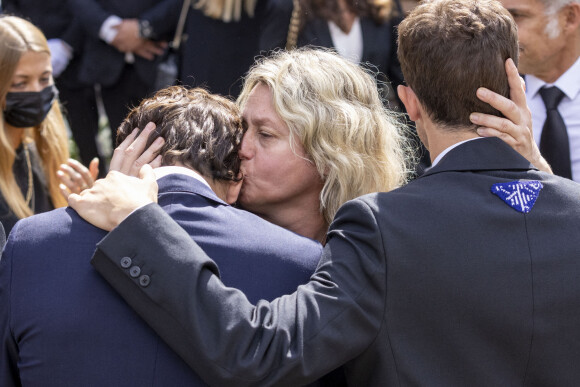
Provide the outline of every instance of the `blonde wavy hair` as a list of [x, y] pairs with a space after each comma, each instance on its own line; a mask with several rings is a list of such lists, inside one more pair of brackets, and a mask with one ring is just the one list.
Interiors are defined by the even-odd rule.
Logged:
[[397, 118], [395, 113], [385, 108], [378, 91], [375, 78], [363, 68], [344, 59], [331, 50], [301, 48], [290, 51], [277, 51], [272, 56], [259, 59], [246, 76], [243, 89], [237, 101], [242, 111], [251, 91], [259, 84], [266, 84], [272, 93], [275, 110], [289, 127], [291, 148], [295, 138], [303, 147], [310, 161], [314, 163], [324, 183], [320, 196], [320, 211], [329, 225], [339, 207], [347, 201], [368, 193], [391, 190], [405, 183], [411, 171], [412, 158], [407, 138], [403, 133], [409, 129]]
[[[42, 161], [52, 203], [56, 207], [67, 206], [66, 200], [59, 191], [59, 182], [56, 173], [60, 164], [65, 163], [69, 156], [67, 135], [62, 114], [56, 101], [46, 118], [39, 126], [25, 132], [23, 142], [28, 143], [34, 142]], [[14, 16], [0, 16], [0, 106], [5, 107], [6, 96], [11, 86], [14, 73], [23, 54], [30, 51], [50, 53], [46, 39], [41, 31], [28, 21]], [[13, 172], [13, 166], [15, 158], [15, 152], [5, 132], [5, 122], [2, 109], [0, 109], [0, 190], [9, 207], [20, 219], [33, 214], [16, 182]]]

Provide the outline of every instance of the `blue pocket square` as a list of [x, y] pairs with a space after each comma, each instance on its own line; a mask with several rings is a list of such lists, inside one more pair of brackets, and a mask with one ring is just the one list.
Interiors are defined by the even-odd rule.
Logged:
[[533, 207], [543, 187], [542, 183], [538, 181], [512, 181], [514, 182], [503, 183], [499, 183], [492, 185], [491, 192], [499, 197], [508, 205], [518, 212], [529, 213]]

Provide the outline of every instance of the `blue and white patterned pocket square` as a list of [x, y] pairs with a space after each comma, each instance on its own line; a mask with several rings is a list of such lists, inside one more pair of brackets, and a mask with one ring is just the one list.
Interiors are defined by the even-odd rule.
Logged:
[[543, 187], [542, 183], [538, 181], [512, 181], [514, 182], [503, 183], [499, 183], [492, 185], [491, 192], [499, 197], [508, 205], [518, 212], [529, 213], [533, 207]]

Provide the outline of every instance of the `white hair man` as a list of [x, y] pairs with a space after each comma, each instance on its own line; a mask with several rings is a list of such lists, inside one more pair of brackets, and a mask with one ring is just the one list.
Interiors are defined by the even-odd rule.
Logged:
[[519, 72], [526, 75], [526, 95], [532, 115], [535, 140], [556, 174], [580, 181], [580, 0], [502, 0], [503, 5], [508, 9], [517, 23], [520, 48]]

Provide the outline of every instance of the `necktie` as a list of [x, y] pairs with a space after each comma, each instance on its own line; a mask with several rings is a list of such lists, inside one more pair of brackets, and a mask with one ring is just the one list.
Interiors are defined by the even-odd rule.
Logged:
[[564, 121], [557, 108], [564, 95], [562, 91], [556, 87], [543, 87], [539, 92], [546, 107], [547, 113], [540, 140], [540, 150], [542, 154], [551, 166], [554, 174], [571, 179], [571, 166], [568, 136]]

